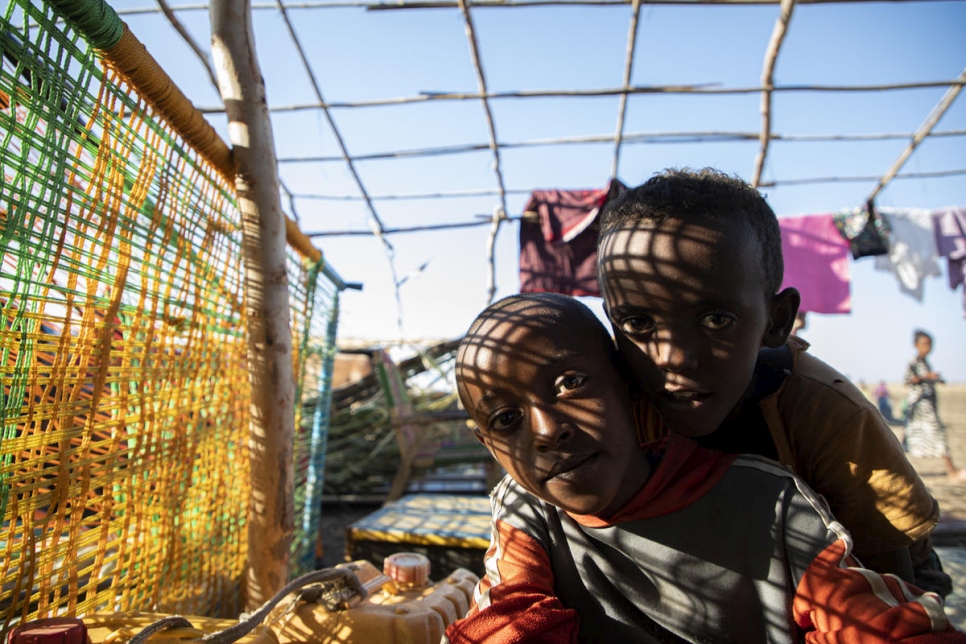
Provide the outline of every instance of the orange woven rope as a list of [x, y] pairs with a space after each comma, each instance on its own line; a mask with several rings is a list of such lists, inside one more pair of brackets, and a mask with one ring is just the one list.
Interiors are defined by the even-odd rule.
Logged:
[[210, 125], [147, 51], [143, 44], [133, 35], [125, 23], [123, 34], [116, 45], [103, 53], [125, 75], [140, 94], [152, 102], [163, 117], [171, 123], [176, 130], [230, 182], [234, 181], [234, 166], [229, 148]]

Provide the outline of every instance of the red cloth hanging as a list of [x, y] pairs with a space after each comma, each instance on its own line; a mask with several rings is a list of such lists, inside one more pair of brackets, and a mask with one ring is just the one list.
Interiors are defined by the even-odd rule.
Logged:
[[596, 190], [537, 190], [532, 192], [524, 209], [525, 213], [536, 212], [536, 221], [530, 221], [525, 217], [520, 224], [520, 292], [553, 292], [576, 296], [600, 296], [600, 291], [597, 278], [597, 257], [596, 248], [599, 229], [598, 213], [606, 203], [627, 188], [615, 179], [608, 187]]

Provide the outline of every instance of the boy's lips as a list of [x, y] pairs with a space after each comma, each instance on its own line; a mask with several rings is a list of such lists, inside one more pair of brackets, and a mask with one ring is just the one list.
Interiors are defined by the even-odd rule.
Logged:
[[547, 481], [557, 478], [569, 478], [579, 473], [581, 469], [596, 462], [600, 452], [594, 452], [575, 455], [570, 456], [555, 463], [547, 477]]
[[664, 403], [674, 409], [690, 409], [696, 407], [710, 398], [711, 393], [689, 389], [665, 389], [661, 394], [661, 398]]

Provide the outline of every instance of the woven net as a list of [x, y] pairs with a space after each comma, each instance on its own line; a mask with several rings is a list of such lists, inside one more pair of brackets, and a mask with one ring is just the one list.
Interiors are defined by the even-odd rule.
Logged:
[[[0, 407], [0, 633], [25, 618], [131, 609], [214, 615], [237, 615], [247, 545], [249, 386], [240, 227], [232, 186], [157, 113], [152, 99], [141, 96], [73, 23], [38, 1], [10, 0], [0, 18], [2, 69], [0, 76], [0, 358], [3, 398]], [[337, 311], [337, 290], [319, 271], [292, 252], [289, 260], [294, 345], [305, 349], [309, 359], [294, 358], [302, 398], [313, 412], [296, 414], [300, 428], [295, 452], [298, 492], [294, 561], [310, 562], [318, 519], [313, 481], [321, 477], [329, 377]]]

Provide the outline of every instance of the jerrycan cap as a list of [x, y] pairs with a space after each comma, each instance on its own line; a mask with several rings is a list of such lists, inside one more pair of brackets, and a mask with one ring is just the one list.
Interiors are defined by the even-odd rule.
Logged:
[[24, 623], [14, 628], [10, 633], [7, 639], [8, 644], [86, 644], [88, 640], [86, 627], [81, 619], [65, 617], [39, 619]]
[[422, 554], [410, 552], [402, 552], [393, 554], [385, 558], [383, 572], [397, 583], [415, 586], [424, 586], [429, 582], [430, 570], [430, 560]]

